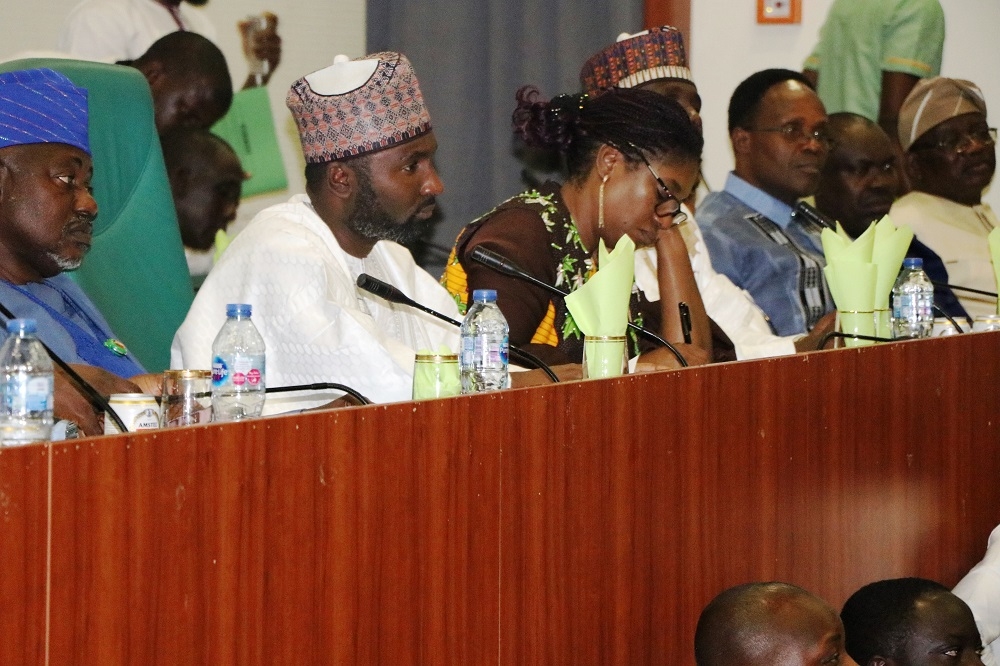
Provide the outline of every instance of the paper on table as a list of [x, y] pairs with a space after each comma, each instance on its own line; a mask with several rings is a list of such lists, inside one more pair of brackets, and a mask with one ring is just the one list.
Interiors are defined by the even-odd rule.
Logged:
[[875, 239], [875, 225], [873, 224], [853, 242], [849, 237], [829, 229], [823, 229], [821, 236], [824, 254], [828, 264], [838, 260], [844, 260], [856, 263], [870, 263], [872, 259], [872, 251]]
[[[1000, 228], [995, 228], [988, 234], [988, 244], [993, 265], [995, 275], [998, 286], [998, 291], [1000, 291]], [[998, 310], [1000, 310], [1000, 303], [998, 303]]]
[[629, 304], [634, 278], [634, 259], [635, 243], [624, 234], [609, 253], [601, 239], [599, 249], [598, 270], [589, 280], [565, 297], [566, 306], [581, 332], [591, 336], [615, 336], [624, 335], [628, 326]]
[[[877, 268], [875, 264], [850, 261], [840, 259], [828, 264], [824, 270], [830, 291], [840, 314], [841, 328], [844, 333], [854, 333], [872, 336], [875, 332], [874, 294], [877, 275]], [[872, 342], [849, 338], [845, 343], [849, 346], [860, 346]]]
[[635, 243], [627, 236], [623, 235], [609, 253], [601, 239], [598, 251], [598, 270], [580, 287], [566, 296], [565, 303], [576, 324], [585, 337], [584, 344], [587, 348], [587, 364], [593, 368], [620, 366], [623, 353], [622, 345], [597, 344], [588, 346], [587, 338], [611, 336], [624, 336], [628, 327], [629, 305], [634, 279], [634, 263]]
[[[459, 366], [457, 360], [450, 363], [446, 362], [438, 363], [415, 363], [413, 381], [413, 400], [461, 395], [461, 384]], [[418, 350], [417, 356], [426, 355], [454, 356], [455, 352], [451, 351], [446, 345], [441, 345], [436, 353], [428, 349]]]

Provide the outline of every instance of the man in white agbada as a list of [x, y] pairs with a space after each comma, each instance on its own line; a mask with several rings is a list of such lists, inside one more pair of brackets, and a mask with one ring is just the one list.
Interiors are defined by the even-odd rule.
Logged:
[[[327, 382], [345, 383], [376, 402], [410, 400], [415, 350], [443, 346], [458, 349], [458, 330], [419, 311], [386, 302], [356, 287], [356, 278], [364, 272], [393, 285], [416, 301], [458, 319], [456, 304], [434, 278], [417, 266], [408, 250], [397, 243], [416, 238], [427, 228], [443, 187], [432, 160], [438, 145], [410, 62], [401, 54], [384, 52], [351, 61], [339, 55], [334, 65], [301, 78], [292, 85], [286, 101], [297, 123], [306, 164], [307, 193], [261, 211], [233, 241], [208, 276], [173, 342], [171, 365], [175, 368], [210, 368], [212, 360], [211, 345], [223, 322], [227, 303], [251, 303], [253, 320], [266, 342], [266, 382], [271, 387]], [[314, 393], [268, 395], [265, 415], [324, 405], [339, 395]]]
[[[982, 200], [982, 193], [989, 186], [996, 169], [996, 129], [988, 127], [986, 103], [982, 91], [973, 83], [965, 80], [936, 77], [919, 81], [901, 106], [898, 131], [900, 143], [905, 151], [906, 168], [914, 189], [894, 203], [889, 214], [895, 224], [911, 226], [918, 240], [942, 258], [951, 284], [991, 292], [996, 291], [996, 283], [987, 239], [989, 234], [1000, 222], [990, 206]], [[956, 295], [968, 314], [973, 317], [996, 313], [996, 298], [957, 290]]]

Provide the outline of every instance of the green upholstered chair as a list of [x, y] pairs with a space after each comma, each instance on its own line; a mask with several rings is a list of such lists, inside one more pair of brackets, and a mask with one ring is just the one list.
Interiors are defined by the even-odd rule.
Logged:
[[88, 90], [90, 142], [94, 165], [93, 190], [100, 209], [95, 223], [93, 246], [80, 269], [71, 274], [104, 315], [115, 332], [150, 373], [169, 367], [169, 348], [173, 336], [191, 305], [193, 294], [169, 183], [155, 126], [151, 94], [145, 78], [132, 67], [54, 58], [32, 58], [0, 63], [0, 72], [48, 66]]

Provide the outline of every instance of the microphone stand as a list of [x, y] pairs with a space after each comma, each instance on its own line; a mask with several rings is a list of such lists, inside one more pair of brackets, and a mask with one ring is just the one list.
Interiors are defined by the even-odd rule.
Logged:
[[973, 293], [994, 298], [998, 297], [998, 293], [973, 288], [950, 284], [949, 283], [934, 281], [932, 279], [931, 283], [935, 286]]
[[[499, 273], [528, 282], [545, 290], [561, 298], [565, 298], [568, 293], [531, 275], [500, 254], [479, 246], [474, 249], [471, 254], [471, 259]], [[627, 322], [628, 327], [640, 334], [657, 342], [672, 352], [679, 364], [683, 367], [688, 367], [688, 363], [681, 353], [670, 343], [652, 331], [637, 325], [632, 322]]]
[[[400, 304], [417, 309], [452, 325], [460, 328], [462, 323], [419, 303], [411, 299], [395, 287], [363, 272], [357, 279], [356, 283], [359, 288], [391, 302]], [[509, 350], [511, 354], [541, 370], [555, 383], [559, 383], [559, 378], [545, 363], [532, 354], [513, 345], [509, 345]]]
[[356, 390], [343, 384], [327, 382], [316, 383], [301, 385], [295, 385], [276, 387], [265, 387], [265, 393], [277, 393], [312, 390], [311, 391], [328, 389], [333, 390], [338, 390], [350, 395], [357, 400], [363, 405], [368, 405], [373, 404], [371, 400]]
[[878, 342], [891, 342], [908, 339], [914, 339], [910, 336], [895, 338], [888, 338], [852, 333], [846, 333], [835, 331], [830, 331], [822, 337], [816, 348], [818, 350], [822, 350], [831, 338], [845, 338], [864, 340]]

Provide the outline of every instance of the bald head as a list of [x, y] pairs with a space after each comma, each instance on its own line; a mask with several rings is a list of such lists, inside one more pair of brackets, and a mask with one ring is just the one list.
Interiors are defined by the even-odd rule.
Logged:
[[824, 601], [799, 587], [779, 582], [745, 584], [723, 591], [705, 607], [699, 619], [695, 636], [695, 653], [697, 666], [808, 666], [841, 663], [838, 656], [843, 654], [843, 632], [839, 617]]

